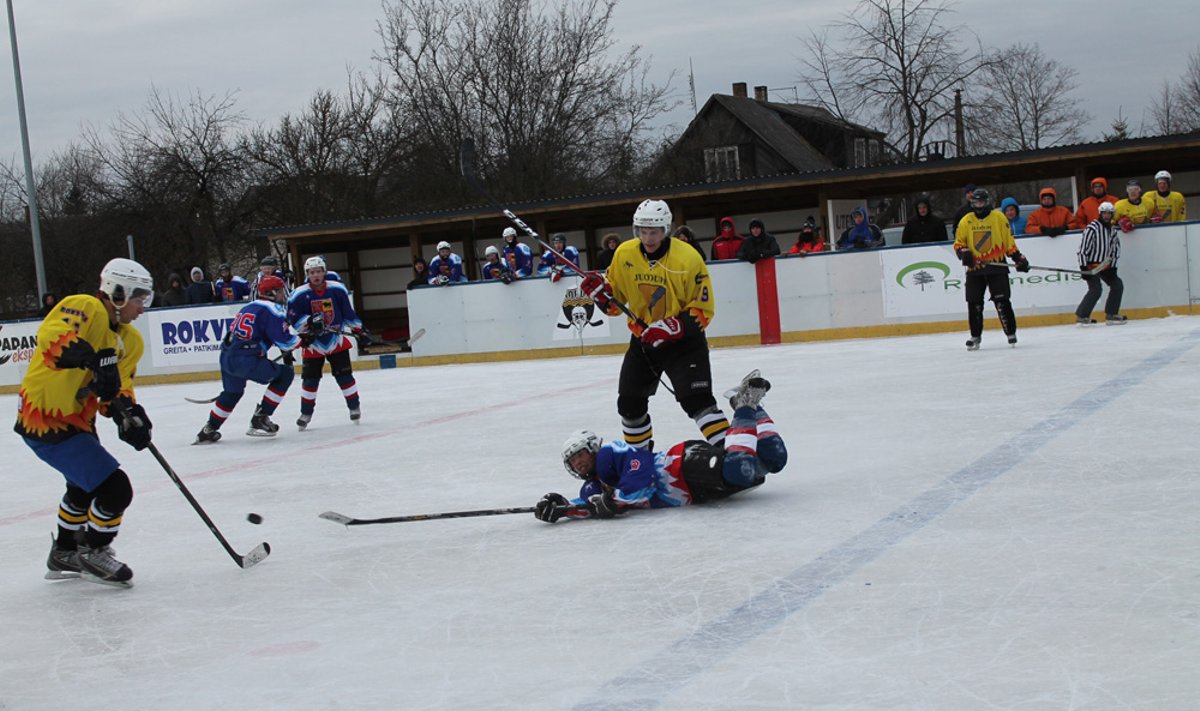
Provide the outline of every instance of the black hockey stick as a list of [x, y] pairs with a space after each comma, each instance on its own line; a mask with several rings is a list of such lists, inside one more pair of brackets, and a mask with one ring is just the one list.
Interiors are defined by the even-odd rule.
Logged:
[[[1106, 269], [1111, 266], [1111, 260], [1106, 260], [1090, 270], [1078, 270], [1046, 266], [1030, 265], [1029, 269], [1081, 275], [1084, 276], [1093, 276]], [[1006, 262], [999, 262], [997, 263], [987, 263], [1009, 269], [1015, 268], [1015, 265], [1011, 265]]]
[[266, 542], [261, 543], [247, 554], [243, 556], [237, 553], [228, 542], [173, 469], [152, 442], [147, 447], [166, 472], [226, 551], [241, 568], [245, 569], [253, 566], [267, 558], [270, 553], [270, 545]]
[[[562, 266], [583, 274], [592, 275], [598, 272], [581, 269], [541, 238], [539, 234], [520, 218], [494, 198], [481, 184], [476, 173], [476, 153], [473, 139], [468, 138], [463, 141], [460, 150], [460, 168], [463, 176], [472, 188], [496, 208], [511, 222], [553, 255]], [[626, 304], [615, 298], [608, 299], [625, 315], [644, 329], [649, 325], [632, 312]]]
[[[513, 507], [466, 511], [462, 511], [399, 516], [371, 519], [362, 519], [354, 518], [332, 511], [327, 511], [319, 515], [320, 518], [348, 526], [395, 523], [455, 518], [459, 518], [532, 513], [536, 511], [535, 507]], [[580, 509], [578, 507], [567, 507], [568, 511]]]

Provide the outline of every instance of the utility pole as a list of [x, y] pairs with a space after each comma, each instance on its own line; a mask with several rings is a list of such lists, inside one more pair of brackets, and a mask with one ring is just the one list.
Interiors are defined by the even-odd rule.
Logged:
[[8, 20], [10, 29], [10, 41], [15, 82], [18, 114], [24, 161], [29, 223], [31, 227], [39, 303], [47, 290], [41, 241], [39, 216], [29, 143], [18, 49], [12, 0], [6, 0]]

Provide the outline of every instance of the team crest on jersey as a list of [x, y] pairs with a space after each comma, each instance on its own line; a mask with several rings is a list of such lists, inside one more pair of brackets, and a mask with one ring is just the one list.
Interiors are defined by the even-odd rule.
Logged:
[[641, 465], [641, 461], [637, 459], [632, 459], [628, 464], [629, 469], [632, 471], [638, 471]]
[[597, 312], [595, 304], [591, 298], [583, 294], [579, 288], [573, 287], [565, 290], [553, 338], [555, 340], [571, 340], [583, 338], [604, 337], [609, 336], [609, 323], [605, 315]]
[[335, 319], [335, 314], [332, 299], [315, 299], [310, 302], [312, 313], [314, 318], [319, 317], [326, 326], [333, 324]]

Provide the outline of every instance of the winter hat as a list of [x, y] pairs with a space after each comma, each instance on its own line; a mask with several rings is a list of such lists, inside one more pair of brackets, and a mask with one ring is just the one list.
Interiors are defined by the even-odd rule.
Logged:
[[203, 270], [198, 266], [194, 266], [190, 271], [190, 276], [195, 276], [198, 274], [203, 278]]
[[752, 229], [757, 226], [765, 232], [765, 225], [761, 220], [757, 219], [752, 219], [749, 224], [749, 228]]

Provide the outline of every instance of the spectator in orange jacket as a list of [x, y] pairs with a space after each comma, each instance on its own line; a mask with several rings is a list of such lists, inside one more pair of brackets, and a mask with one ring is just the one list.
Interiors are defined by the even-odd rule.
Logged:
[[1105, 201], [1115, 205], [1120, 199], [1108, 193], [1108, 184], [1106, 179], [1102, 177], [1095, 177], [1090, 184], [1090, 195], [1081, 202], [1075, 214], [1074, 222], [1079, 227], [1083, 228], [1099, 218], [1099, 205]]
[[729, 217], [722, 217], [719, 223], [721, 230], [714, 240], [712, 248], [712, 257], [713, 261], [736, 259], [738, 252], [745, 238], [736, 232], [733, 219]]
[[1039, 194], [1040, 208], [1034, 211], [1028, 216], [1026, 227], [1026, 234], [1056, 237], [1071, 229], [1079, 228], [1070, 210], [1056, 204], [1057, 193], [1052, 187], [1044, 187]]

